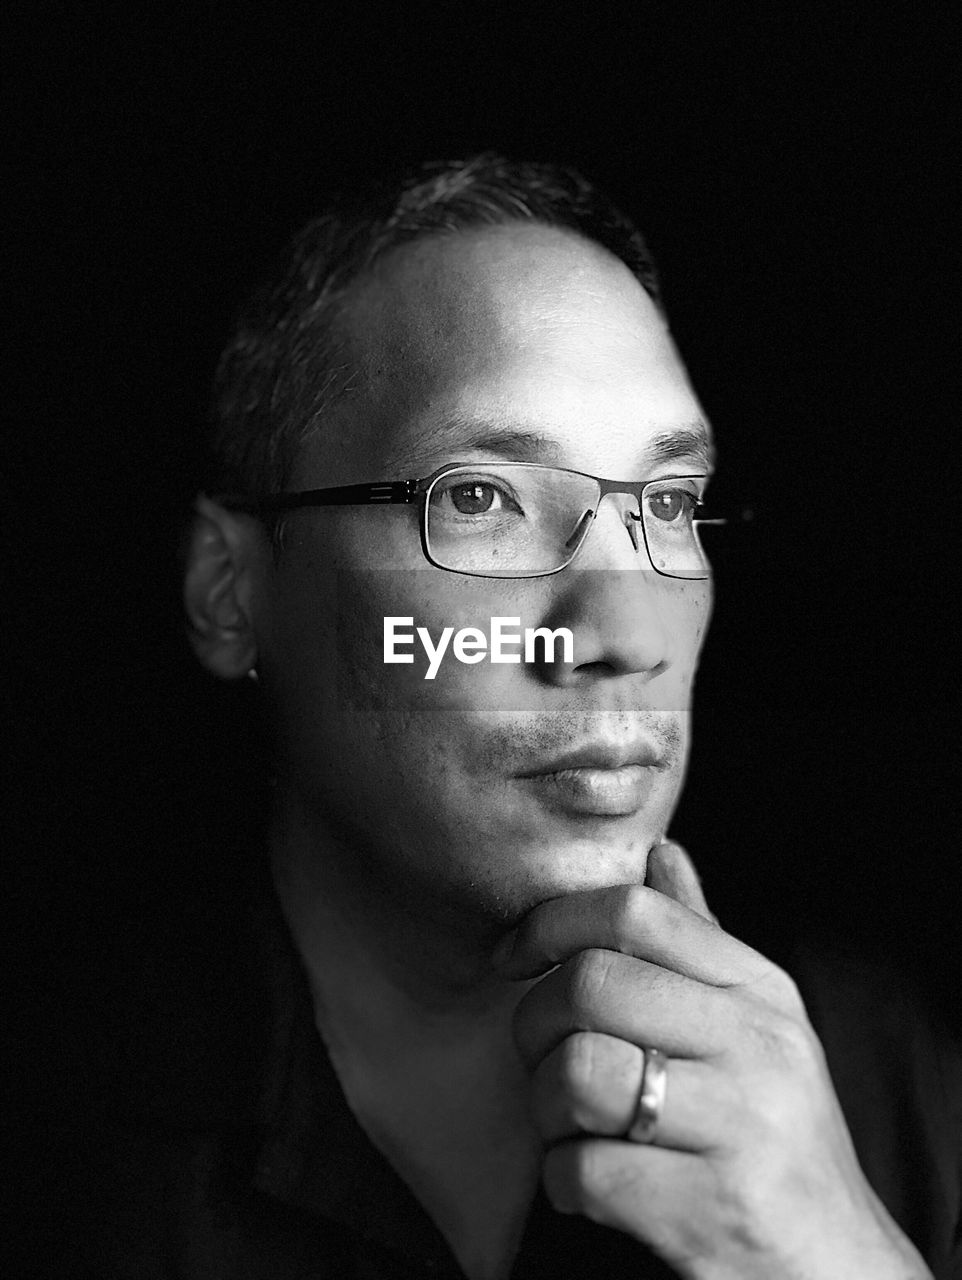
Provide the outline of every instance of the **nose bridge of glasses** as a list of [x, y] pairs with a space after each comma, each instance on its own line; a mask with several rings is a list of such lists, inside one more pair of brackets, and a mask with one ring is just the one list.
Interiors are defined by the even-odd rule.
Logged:
[[643, 518], [640, 493], [640, 486], [623, 484], [612, 482], [601, 482], [601, 491], [598, 502], [598, 514], [606, 499], [611, 499], [610, 503], [616, 510], [621, 523], [625, 525], [635, 550], [639, 550], [638, 527]]
[[625, 527], [635, 552], [639, 552], [642, 544], [639, 537], [642, 518], [639, 487], [599, 481], [599, 491], [593, 507], [586, 509], [579, 517], [565, 545], [566, 550], [572, 557], [580, 551], [596, 518], [600, 516], [606, 498], [611, 497], [612, 501], [609, 505], [614, 506], [617, 517]]
[[604, 480], [598, 480], [599, 504], [608, 497], [612, 497], [619, 510], [626, 514], [631, 507], [640, 512], [641, 494], [644, 487], [644, 482], [624, 482]]

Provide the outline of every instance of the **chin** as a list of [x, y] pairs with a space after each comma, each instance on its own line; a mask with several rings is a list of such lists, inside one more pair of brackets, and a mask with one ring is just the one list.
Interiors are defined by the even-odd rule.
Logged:
[[516, 925], [527, 913], [542, 902], [558, 897], [630, 883], [644, 883], [649, 851], [662, 832], [653, 828], [651, 832], [635, 833], [629, 841], [623, 837], [614, 843], [584, 838], [534, 849], [503, 851], [497, 861], [488, 861], [478, 873], [463, 881], [458, 889], [465, 906], [470, 899], [470, 909], [500, 927]]
[[606, 843], [582, 840], [574, 842], [565, 850], [552, 850], [550, 854], [539, 859], [532, 869], [538, 881], [555, 890], [554, 894], [578, 892], [629, 883], [643, 883], [646, 874], [648, 854], [658, 837], [655, 833], [634, 837], [630, 843], [619, 842], [613, 847]]

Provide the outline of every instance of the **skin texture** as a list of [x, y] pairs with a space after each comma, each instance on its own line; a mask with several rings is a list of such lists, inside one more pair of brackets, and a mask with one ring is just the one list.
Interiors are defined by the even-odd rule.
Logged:
[[[921, 1277], [928, 1273], [863, 1179], [815, 1036], [790, 978], [715, 923], [686, 854], [662, 840], [684, 779], [693, 680], [711, 609], [711, 584], [659, 577], [625, 527], [629, 498], [607, 498], [576, 562], [553, 578], [489, 581], [438, 571], [423, 559], [412, 507], [309, 509], [292, 516], [283, 553], [275, 560], [259, 523], [199, 500], [185, 599], [200, 660], [222, 677], [241, 677], [255, 661], [275, 730], [279, 781], [272, 843], [275, 884], [314, 991], [317, 1021], [354, 1114], [432, 1214], [471, 1280], [506, 1277], [538, 1177], [559, 1210], [582, 1213], [644, 1240], [691, 1280]], [[700, 456], [655, 463], [652, 441], [704, 418], [658, 311], [625, 267], [598, 247], [558, 231], [523, 224], [425, 240], [391, 255], [354, 294], [345, 319], [352, 385], [301, 456], [291, 489], [424, 476], [447, 462], [541, 460], [613, 479], [645, 479], [704, 470]], [[411, 616], [436, 639], [443, 626], [489, 628], [492, 615], [574, 632], [572, 663], [467, 666], [447, 660], [429, 682], [421, 649], [410, 667], [382, 663], [383, 616]], [[611, 813], [577, 813], [524, 774], [589, 743], [619, 750], [642, 739], [652, 760], [643, 792]], [[646, 1043], [669, 1054], [667, 1102], [652, 1145], [627, 1142]], [[479, 425], [538, 434], [524, 448], [467, 443]]]

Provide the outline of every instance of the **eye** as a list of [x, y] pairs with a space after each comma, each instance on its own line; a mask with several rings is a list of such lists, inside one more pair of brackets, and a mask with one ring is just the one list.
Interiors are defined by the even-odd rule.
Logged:
[[700, 503], [698, 497], [687, 489], [677, 488], [664, 488], [649, 494], [647, 499], [650, 512], [656, 519], [668, 523], [674, 523], [689, 520]]
[[472, 515], [484, 513], [492, 509], [498, 496], [497, 491], [493, 485], [480, 482], [466, 482], [453, 487], [448, 492], [451, 500], [456, 509], [462, 514]]
[[510, 511], [517, 512], [519, 508], [507, 491], [493, 482], [479, 479], [470, 479], [457, 481], [442, 489], [440, 497], [450, 503], [459, 515], [474, 516]]

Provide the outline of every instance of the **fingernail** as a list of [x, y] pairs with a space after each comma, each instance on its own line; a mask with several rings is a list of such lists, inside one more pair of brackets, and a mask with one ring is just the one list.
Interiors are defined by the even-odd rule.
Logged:
[[517, 938], [517, 929], [513, 929], [503, 936], [492, 952], [492, 962], [495, 967], [505, 967], [510, 962]]

